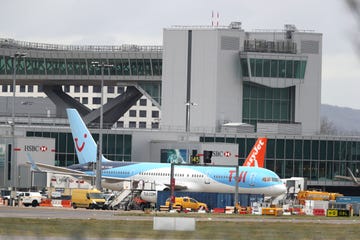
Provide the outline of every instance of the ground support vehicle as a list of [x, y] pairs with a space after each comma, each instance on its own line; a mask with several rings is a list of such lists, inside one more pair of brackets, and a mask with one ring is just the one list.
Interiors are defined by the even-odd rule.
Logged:
[[105, 201], [105, 200], [102, 193], [98, 190], [94, 189], [74, 189], [72, 190], [71, 199], [72, 205], [74, 209], [78, 208], [99, 209], [103, 209]]
[[30, 206], [35, 207], [39, 206], [42, 201], [43, 197], [40, 192], [23, 192], [18, 195], [19, 201], [20, 202], [26, 207]]
[[[199, 202], [193, 198], [187, 197], [175, 197], [172, 206], [174, 208], [180, 209], [178, 210], [183, 211], [188, 211], [186, 210], [196, 211], [203, 210], [208, 211], [208, 208], [206, 203]], [[166, 206], [170, 206], [170, 202], [171, 198], [168, 198], [165, 203]]]

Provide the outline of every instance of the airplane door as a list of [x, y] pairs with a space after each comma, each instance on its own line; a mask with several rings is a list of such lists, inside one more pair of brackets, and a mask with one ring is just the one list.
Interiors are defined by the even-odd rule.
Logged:
[[256, 173], [251, 173], [249, 180], [249, 185], [251, 186], [255, 186], [256, 180], [255, 182], [256, 177]]
[[210, 182], [209, 173], [207, 173], [205, 174], [204, 183], [206, 184], [210, 184]]

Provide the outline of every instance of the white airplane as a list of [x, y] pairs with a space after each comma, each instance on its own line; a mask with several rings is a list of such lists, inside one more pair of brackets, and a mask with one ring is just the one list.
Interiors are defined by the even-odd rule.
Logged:
[[[246, 161], [250, 165], [246, 166], [239, 166], [239, 176], [236, 176], [236, 171], [234, 167], [223, 167], [196, 165], [175, 165], [174, 170], [175, 185], [174, 189], [179, 191], [196, 192], [234, 193], [236, 181], [238, 181], [238, 192], [246, 194], [263, 194], [267, 197], [276, 197], [286, 192], [286, 188], [276, 173], [267, 169], [259, 167], [253, 167]], [[155, 183], [156, 191], [170, 190], [170, 179], [171, 163], [139, 162], [125, 162], [111, 161], [102, 156], [102, 187], [117, 191], [122, 190], [124, 181], [147, 182]], [[80, 163], [67, 167], [69, 168], [50, 166], [45, 164], [37, 163], [37, 166], [60, 173], [69, 174], [87, 179], [94, 179], [94, 173], [93, 165], [96, 161], [97, 146], [92, 136], [76, 109], [67, 109], [68, 117], [79, 162]], [[258, 146], [256, 153], [260, 152], [260, 146], [258, 142], [254, 147]]]

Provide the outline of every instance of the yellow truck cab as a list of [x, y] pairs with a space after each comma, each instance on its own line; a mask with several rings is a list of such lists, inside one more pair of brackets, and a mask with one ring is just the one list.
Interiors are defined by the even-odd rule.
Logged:
[[103, 208], [104, 207], [105, 199], [100, 191], [95, 189], [73, 189], [71, 194], [72, 200], [72, 205], [74, 209], [78, 208], [99, 209]]
[[[192, 198], [188, 197], [175, 197], [175, 202], [173, 203], [173, 207], [176, 208], [180, 208], [180, 210], [189, 209], [190, 209], [193, 211], [203, 210], [208, 211], [208, 209], [207, 204], [200, 202]], [[170, 198], [168, 198], [165, 203], [166, 206], [170, 206]]]

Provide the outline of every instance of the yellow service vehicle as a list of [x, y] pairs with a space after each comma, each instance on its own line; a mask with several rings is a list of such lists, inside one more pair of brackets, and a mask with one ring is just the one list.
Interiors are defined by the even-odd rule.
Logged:
[[[190, 209], [193, 211], [203, 210], [208, 211], [208, 209], [207, 204], [200, 202], [192, 198], [188, 197], [175, 197], [175, 201], [172, 206], [175, 208], [180, 208], [181, 211], [186, 209]], [[168, 198], [165, 203], [166, 206], [170, 206], [170, 198]]]
[[105, 199], [103, 195], [99, 190], [93, 189], [73, 189], [72, 192], [71, 196], [72, 200], [72, 205], [74, 209], [79, 208], [97, 209], [101, 209], [104, 207]]

